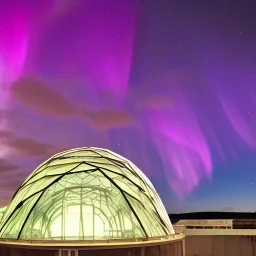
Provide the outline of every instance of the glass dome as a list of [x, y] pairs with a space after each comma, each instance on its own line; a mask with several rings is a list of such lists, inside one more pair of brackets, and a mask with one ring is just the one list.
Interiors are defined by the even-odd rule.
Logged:
[[125, 158], [108, 150], [97, 148], [89, 147], [68, 150], [55, 155], [42, 164], [27, 178], [16, 192], [9, 206], [5, 211], [1, 220], [0, 233], [0, 238], [34, 240], [99, 240], [148, 238], [168, 236], [175, 233], [166, 211], [158, 195], [149, 179], [132, 163]]

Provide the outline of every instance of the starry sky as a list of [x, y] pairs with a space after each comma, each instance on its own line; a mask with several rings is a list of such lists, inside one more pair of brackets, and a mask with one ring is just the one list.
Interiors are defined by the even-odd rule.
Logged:
[[169, 213], [197, 211], [256, 211], [255, 198], [256, 186], [256, 5], [254, 1], [237, 0], [229, 1], [184, 0], [180, 1], [157, 0], [0, 0], [0, 205], [8, 204], [14, 192], [27, 176], [42, 162], [53, 154], [69, 148], [88, 146], [108, 148], [130, 159], [150, 178], [160, 195]]

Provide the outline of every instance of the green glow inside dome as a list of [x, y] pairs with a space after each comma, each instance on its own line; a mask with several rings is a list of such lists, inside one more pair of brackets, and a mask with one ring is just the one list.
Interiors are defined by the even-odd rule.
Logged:
[[132, 163], [125, 158], [108, 150], [89, 147], [68, 150], [55, 155], [39, 166], [24, 182], [16, 192], [10, 204], [1, 219], [0, 238], [35, 240], [93, 240], [126, 239], [164, 237], [175, 233], [162, 202], [149, 179]]

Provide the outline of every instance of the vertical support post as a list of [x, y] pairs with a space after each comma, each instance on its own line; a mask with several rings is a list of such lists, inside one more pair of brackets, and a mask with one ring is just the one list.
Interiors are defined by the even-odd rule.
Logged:
[[141, 247], [141, 256], [145, 256], [145, 247]]
[[227, 251], [226, 248], [226, 236], [224, 236], [224, 252], [225, 254], [223, 255], [227, 256], [226, 251]]
[[252, 252], [253, 250], [252, 255], [255, 256], [255, 252], [254, 243], [254, 238], [255, 237], [251, 236], [252, 250]]
[[80, 195], [80, 226], [81, 228], [79, 228], [79, 237], [80, 235], [80, 230], [82, 229], [82, 236], [84, 240], [84, 225], [83, 216], [83, 212], [82, 205], [83, 207], [82, 195], [82, 191], [83, 193], [82, 188], [81, 186]]
[[93, 215], [92, 213], [93, 217], [92, 215], [93, 221], [93, 240], [96, 240], [94, 239], [95, 235], [95, 209], [94, 205], [92, 205], [93, 211]]
[[239, 241], [239, 255], [241, 255], [241, 236], [238, 237]]
[[185, 239], [186, 238], [182, 239], [182, 256], [185, 256]]
[[65, 217], [66, 210], [64, 206], [65, 206], [64, 203], [66, 192], [65, 190], [63, 195], [62, 202], [62, 221], [61, 230], [61, 234], [62, 240], [65, 240], [65, 219], [66, 215]]

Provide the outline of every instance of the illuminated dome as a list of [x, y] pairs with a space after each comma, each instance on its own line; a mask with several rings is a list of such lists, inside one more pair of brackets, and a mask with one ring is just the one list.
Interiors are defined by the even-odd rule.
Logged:
[[68, 150], [55, 155], [39, 166], [24, 182], [16, 192], [9, 206], [5, 211], [1, 220], [0, 233], [0, 238], [34, 240], [98, 240], [121, 239], [146, 239], [164, 237], [174, 234], [173, 228], [162, 202], [149, 179], [132, 163], [125, 158], [108, 150], [89, 147]]

